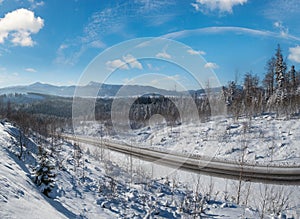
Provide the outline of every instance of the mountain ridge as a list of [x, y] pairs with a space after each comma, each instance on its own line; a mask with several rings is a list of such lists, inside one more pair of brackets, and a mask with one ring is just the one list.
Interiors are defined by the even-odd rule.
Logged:
[[[160, 94], [170, 96], [181, 96], [191, 91], [173, 91], [154, 87], [150, 86], [138, 85], [124, 85], [106, 84], [92, 81], [87, 84], [79, 86], [72, 85], [68, 86], [59, 86], [46, 83], [36, 82], [32, 84], [27, 85], [13, 86], [8, 87], [0, 88], [0, 95], [6, 94], [17, 93], [38, 93], [50, 95], [69, 97], [76, 95], [77, 96], [91, 96], [104, 97], [127, 96], [134, 96], [142, 94], [149, 93]], [[202, 92], [204, 90], [199, 90]]]

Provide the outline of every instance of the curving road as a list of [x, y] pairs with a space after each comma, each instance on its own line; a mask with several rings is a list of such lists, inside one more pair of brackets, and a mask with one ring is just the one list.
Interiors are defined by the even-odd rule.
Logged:
[[[166, 165], [171, 167], [218, 177], [234, 179], [241, 179], [245, 181], [264, 182], [264, 183], [281, 184], [300, 185], [300, 167], [284, 167], [268, 166], [244, 164], [240, 164], [205, 158], [199, 158], [181, 154], [169, 153], [145, 148], [135, 147], [128, 145], [109, 142], [103, 142], [103, 146], [107, 149], [124, 154], [131, 155], [145, 161], [153, 162], [157, 164]], [[69, 135], [62, 135], [66, 139], [97, 146], [101, 146], [99, 139], [88, 137], [81, 137]]]

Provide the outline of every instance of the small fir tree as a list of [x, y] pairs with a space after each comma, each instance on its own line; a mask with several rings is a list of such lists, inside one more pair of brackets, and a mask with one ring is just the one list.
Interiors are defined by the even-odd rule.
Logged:
[[39, 148], [39, 154], [40, 158], [39, 159], [39, 163], [36, 167], [35, 169], [34, 182], [40, 189], [41, 192], [48, 197], [50, 197], [50, 193], [54, 187], [54, 183], [55, 173], [53, 172], [55, 168], [55, 167], [51, 162], [49, 159], [47, 151], [43, 150], [40, 146]]

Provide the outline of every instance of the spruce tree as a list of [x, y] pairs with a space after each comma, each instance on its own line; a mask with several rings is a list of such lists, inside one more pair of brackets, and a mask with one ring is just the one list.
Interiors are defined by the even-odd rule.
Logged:
[[286, 64], [283, 59], [283, 57], [279, 43], [278, 46], [277, 51], [275, 56], [276, 56], [275, 70], [277, 86], [278, 89], [281, 90], [284, 88], [284, 83], [286, 68]]
[[52, 171], [56, 168], [55, 167], [51, 162], [49, 159], [47, 151], [42, 149], [43, 148], [39, 147], [39, 163], [36, 167], [35, 170], [34, 179], [34, 183], [39, 187], [41, 192], [48, 197], [50, 197], [50, 191], [51, 193], [53, 186], [54, 188], [54, 181], [55, 175]]

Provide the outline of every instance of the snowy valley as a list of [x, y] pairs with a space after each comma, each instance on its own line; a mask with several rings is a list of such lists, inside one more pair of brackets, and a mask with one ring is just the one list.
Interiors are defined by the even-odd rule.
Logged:
[[[128, 156], [118, 154], [89, 145], [79, 144], [75, 142], [67, 142], [59, 138], [51, 139], [44, 139], [40, 136], [33, 135], [28, 138], [24, 137], [18, 129], [7, 122], [2, 122], [0, 126], [1, 160], [0, 166], [1, 176], [1, 197], [0, 218], [150, 218], [192, 218], [197, 217], [220, 218], [259, 218], [263, 213], [266, 218], [271, 218], [272, 212], [266, 209], [260, 209], [263, 203], [262, 193], [257, 200], [252, 194], [257, 187], [261, 193], [265, 192], [265, 195], [276, 194], [281, 197], [272, 197], [277, 201], [285, 201], [280, 209], [276, 207], [282, 217], [295, 218], [299, 217], [299, 191], [298, 186], [278, 186], [243, 183], [243, 191], [246, 195], [241, 198], [240, 206], [236, 204], [235, 189], [238, 182], [189, 173], [178, 170], [171, 170], [166, 167], [160, 166], [152, 167], [152, 172], [146, 169], [148, 164], [136, 159], [131, 160]], [[43, 159], [48, 161], [44, 168], [50, 168], [54, 176], [53, 180], [47, 185], [34, 183], [38, 168], [42, 163]], [[22, 155], [19, 159], [20, 151], [20, 140], [23, 144]], [[47, 186], [51, 187], [51, 193], [43, 192]], [[40, 144], [45, 148], [41, 154]], [[57, 146], [53, 149], [53, 142]], [[225, 181], [227, 188], [223, 188]], [[268, 203], [270, 209], [272, 203]], [[257, 207], [247, 207], [252, 205]]]

